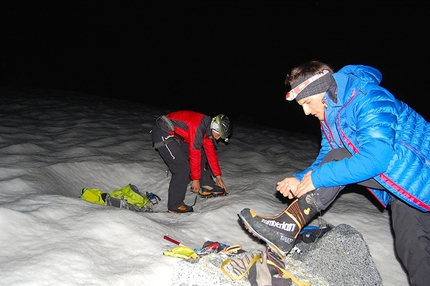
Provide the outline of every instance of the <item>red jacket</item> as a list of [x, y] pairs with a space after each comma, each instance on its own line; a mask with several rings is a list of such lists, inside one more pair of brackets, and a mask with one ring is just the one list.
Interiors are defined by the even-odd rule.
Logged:
[[210, 116], [201, 113], [185, 110], [183, 111], [175, 111], [166, 115], [170, 119], [174, 126], [174, 135], [172, 131], [171, 134], [181, 138], [189, 145], [189, 150], [188, 154], [190, 163], [191, 180], [199, 180], [201, 176], [201, 156], [202, 148], [204, 149], [209, 165], [214, 176], [221, 175], [221, 168], [220, 170], [218, 159], [213, 141], [213, 140], [208, 137], [213, 135], [210, 127], [212, 119]]

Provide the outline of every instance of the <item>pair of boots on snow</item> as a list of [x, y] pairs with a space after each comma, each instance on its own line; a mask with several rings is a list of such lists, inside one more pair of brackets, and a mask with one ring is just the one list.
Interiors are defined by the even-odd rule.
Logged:
[[250, 209], [248, 208], [243, 209], [238, 215], [240, 219], [244, 224], [245, 228], [253, 235], [266, 242], [269, 247], [283, 257], [292, 249], [302, 229], [320, 210], [317, 206], [315, 198], [315, 191], [306, 194], [299, 198], [294, 200], [283, 212], [276, 216], [260, 216]]

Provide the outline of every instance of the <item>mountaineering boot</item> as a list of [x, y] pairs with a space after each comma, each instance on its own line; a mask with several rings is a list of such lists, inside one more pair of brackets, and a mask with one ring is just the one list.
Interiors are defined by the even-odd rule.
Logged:
[[193, 208], [192, 206], [184, 205], [186, 204], [182, 205], [176, 209], [169, 209], [169, 212], [172, 213], [186, 213], [193, 212]]
[[223, 196], [227, 195], [227, 192], [222, 188], [216, 185], [212, 186], [205, 185], [204, 187], [203, 185], [199, 193], [200, 197], [206, 198], [210, 198], [214, 197]]
[[258, 215], [253, 211], [248, 208], [243, 209], [238, 215], [244, 224], [245, 228], [253, 235], [266, 242], [271, 249], [284, 257], [292, 248], [301, 230], [319, 211], [314, 198], [314, 191], [306, 194], [292, 202], [284, 211], [277, 216], [266, 217]]

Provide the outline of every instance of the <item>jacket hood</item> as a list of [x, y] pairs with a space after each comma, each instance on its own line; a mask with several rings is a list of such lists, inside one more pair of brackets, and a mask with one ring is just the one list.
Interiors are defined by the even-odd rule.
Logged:
[[341, 105], [348, 101], [352, 93], [353, 92], [349, 90], [353, 87], [365, 90], [367, 85], [379, 85], [382, 80], [382, 76], [381, 72], [377, 69], [369, 66], [361, 65], [347, 65], [334, 74], [333, 75], [338, 86], [338, 98]]

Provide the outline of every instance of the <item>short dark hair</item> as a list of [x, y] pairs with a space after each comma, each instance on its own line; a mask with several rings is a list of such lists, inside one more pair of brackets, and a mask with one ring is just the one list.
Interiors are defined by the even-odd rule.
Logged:
[[[324, 70], [328, 70], [330, 74], [334, 73], [333, 69], [327, 64], [322, 62], [316, 61], [310, 61], [310, 62], [302, 64], [292, 69], [290, 74], [287, 74], [285, 84], [291, 86], [299, 81], [314, 75], [318, 74], [323, 73]], [[337, 85], [335, 81], [329, 87], [328, 93], [330, 98], [335, 102], [337, 102]]]
[[290, 87], [293, 83], [297, 82], [300, 77], [305, 77], [310, 74], [314, 75], [320, 73], [327, 69], [330, 73], [334, 73], [331, 67], [327, 64], [317, 61], [310, 61], [310, 62], [302, 64], [292, 69], [290, 74], [287, 74], [285, 82], [286, 85], [290, 85]]

